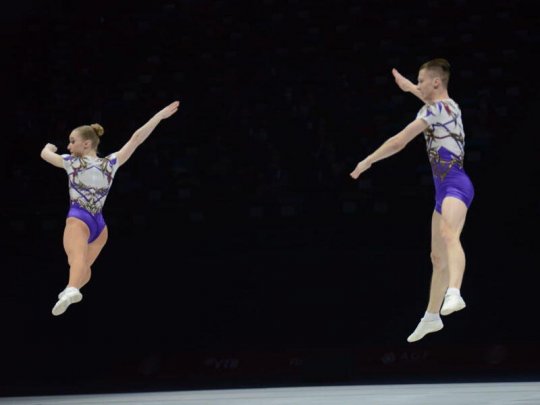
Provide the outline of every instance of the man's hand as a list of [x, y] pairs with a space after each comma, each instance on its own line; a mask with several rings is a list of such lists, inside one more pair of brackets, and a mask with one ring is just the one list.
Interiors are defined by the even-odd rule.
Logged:
[[392, 73], [395, 79], [396, 84], [405, 92], [412, 92], [416, 87], [412, 82], [403, 76], [394, 68], [393, 70], [392, 68]]

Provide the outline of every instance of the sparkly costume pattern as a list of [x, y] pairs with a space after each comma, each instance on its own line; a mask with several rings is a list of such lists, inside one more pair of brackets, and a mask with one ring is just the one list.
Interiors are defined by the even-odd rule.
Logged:
[[452, 99], [443, 99], [431, 104], [423, 105], [416, 117], [422, 119], [429, 125], [424, 132], [428, 156], [432, 169], [435, 188], [435, 210], [441, 214], [442, 202], [446, 196], [450, 196], [460, 199], [468, 208], [474, 197], [474, 188], [470, 179], [463, 168], [465, 139], [460, 108]]
[[112, 184], [114, 176], [118, 167], [118, 161], [114, 153], [104, 158], [92, 157], [87, 156], [83, 157], [77, 157], [66, 154], [62, 155], [64, 167], [68, 175], [69, 185], [70, 205], [70, 209], [67, 216], [77, 218], [83, 221], [88, 227], [90, 231], [89, 243], [96, 239], [105, 227], [105, 223], [103, 219], [102, 212], [105, 201]]

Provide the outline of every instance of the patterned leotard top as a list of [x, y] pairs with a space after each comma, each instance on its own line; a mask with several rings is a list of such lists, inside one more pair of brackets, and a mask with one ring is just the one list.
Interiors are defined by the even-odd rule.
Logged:
[[114, 176], [118, 168], [118, 159], [114, 153], [104, 158], [84, 156], [86, 157], [78, 157], [67, 154], [62, 155], [64, 167], [68, 175], [70, 201], [72, 205], [77, 205], [94, 215], [102, 211], [107, 195], [111, 187]]
[[451, 99], [447, 98], [433, 103], [424, 105], [418, 113], [416, 118], [421, 118], [429, 125], [424, 131], [424, 135], [426, 142], [427, 151], [434, 175], [442, 181], [453, 167], [463, 169], [465, 138], [461, 116], [461, 111], [457, 103]]

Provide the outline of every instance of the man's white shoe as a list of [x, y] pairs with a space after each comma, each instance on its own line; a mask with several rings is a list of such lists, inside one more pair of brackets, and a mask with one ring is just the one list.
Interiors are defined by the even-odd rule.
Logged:
[[458, 311], [466, 307], [466, 305], [462, 297], [457, 295], [446, 294], [440, 313], [443, 315], [449, 315], [454, 312]]
[[64, 294], [65, 294], [67, 287], [65, 289], [61, 291], [58, 295], [58, 299], [61, 299]]
[[61, 293], [61, 297], [55, 305], [52, 310], [52, 314], [56, 316], [63, 314], [65, 312], [69, 305], [80, 302], [82, 299], [82, 295], [78, 289], [74, 287], [68, 287]]
[[442, 329], [444, 325], [440, 319], [435, 320], [431, 321], [426, 321], [421, 318], [420, 322], [415, 330], [407, 339], [408, 342], [414, 342], [419, 340], [423, 338], [426, 334], [436, 332]]

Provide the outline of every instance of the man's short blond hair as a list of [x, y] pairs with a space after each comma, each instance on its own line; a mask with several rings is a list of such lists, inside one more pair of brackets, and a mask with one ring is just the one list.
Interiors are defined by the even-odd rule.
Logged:
[[420, 70], [424, 69], [433, 73], [439, 76], [445, 88], [447, 89], [450, 76], [450, 66], [449, 62], [445, 59], [441, 58], [437, 58], [429, 61], [423, 64], [420, 68]]

